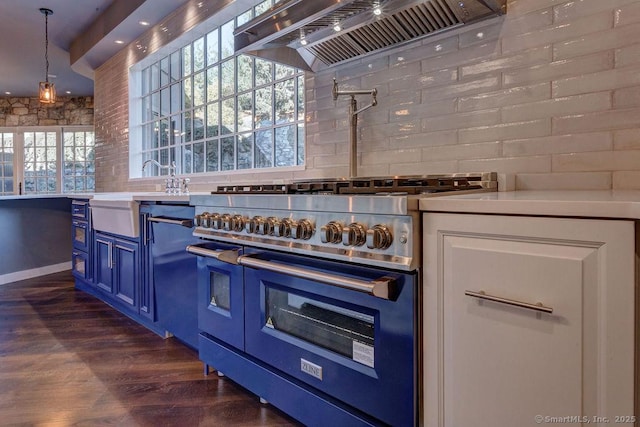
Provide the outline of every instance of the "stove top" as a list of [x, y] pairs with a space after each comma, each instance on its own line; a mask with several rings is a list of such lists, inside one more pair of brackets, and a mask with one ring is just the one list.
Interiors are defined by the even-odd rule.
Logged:
[[457, 191], [494, 188], [496, 181], [495, 173], [480, 173], [476, 174], [460, 174], [438, 175], [407, 176], [321, 179], [297, 181], [287, 184], [236, 185], [219, 186], [211, 194], [317, 194], [344, 195], [389, 193], [406, 194], [424, 194]]
[[193, 195], [190, 200], [196, 211], [194, 236], [203, 238], [330, 259], [402, 270], [415, 270], [420, 264], [421, 236], [419, 198], [440, 196], [452, 192], [497, 191], [497, 173], [492, 173], [464, 174], [309, 180], [276, 185], [232, 185], [219, 187], [209, 195]]

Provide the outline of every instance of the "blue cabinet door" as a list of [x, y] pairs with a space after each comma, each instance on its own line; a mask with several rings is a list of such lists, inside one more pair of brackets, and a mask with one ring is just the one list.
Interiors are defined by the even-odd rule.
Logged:
[[133, 242], [117, 239], [113, 240], [112, 271], [114, 279], [114, 294], [116, 298], [137, 313], [138, 303], [137, 290], [139, 282], [139, 271], [138, 244]]
[[94, 249], [94, 263], [95, 283], [98, 288], [109, 294], [113, 293], [112, 260], [112, 252], [113, 240], [111, 237], [105, 236], [99, 233], [96, 233]]

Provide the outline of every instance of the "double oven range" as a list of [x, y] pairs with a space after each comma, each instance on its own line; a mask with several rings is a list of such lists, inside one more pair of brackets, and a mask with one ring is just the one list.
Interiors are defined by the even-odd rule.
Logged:
[[421, 228], [418, 207], [418, 198], [440, 195], [452, 191], [494, 191], [497, 185], [495, 173], [413, 177], [365, 178], [309, 181], [283, 185], [220, 187], [210, 195], [191, 196], [191, 202], [196, 208], [194, 236], [200, 237], [202, 243], [191, 245], [186, 250], [198, 257], [198, 304], [199, 354], [207, 373], [209, 365], [306, 425], [415, 425], [418, 418], [419, 377]]

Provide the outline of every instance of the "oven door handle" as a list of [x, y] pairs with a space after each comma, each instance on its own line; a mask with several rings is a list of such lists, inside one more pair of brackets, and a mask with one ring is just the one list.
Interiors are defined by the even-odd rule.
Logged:
[[177, 219], [165, 217], [151, 217], [151, 216], [147, 218], [150, 222], [163, 223], [182, 226], [188, 228], [193, 228], [193, 219]]
[[385, 276], [369, 281], [350, 278], [332, 274], [310, 270], [279, 263], [258, 259], [248, 255], [239, 255], [238, 250], [222, 250], [218, 251], [205, 248], [199, 245], [190, 245], [186, 247], [187, 252], [197, 255], [211, 258], [231, 264], [270, 271], [304, 279], [313, 280], [322, 283], [368, 294], [380, 298], [390, 300], [396, 300], [399, 293], [399, 288], [396, 278]]
[[326, 284], [368, 294], [380, 298], [390, 300], [397, 300], [399, 288], [395, 278], [386, 276], [369, 281], [345, 277], [333, 274], [325, 273], [259, 259], [251, 257], [251, 255], [240, 255], [238, 258], [238, 264], [253, 268], [266, 270], [304, 279], [312, 280]]
[[185, 248], [187, 252], [195, 255], [204, 257], [211, 258], [230, 264], [238, 265], [239, 251], [237, 250], [214, 250], [208, 249], [200, 245], [189, 245]]

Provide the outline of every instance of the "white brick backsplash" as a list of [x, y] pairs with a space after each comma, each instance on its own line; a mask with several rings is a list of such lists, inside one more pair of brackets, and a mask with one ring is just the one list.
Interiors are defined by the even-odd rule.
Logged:
[[637, 0], [609, 0], [605, 1], [599, 0], [584, 0], [580, 1], [569, 1], [565, 3], [554, 7], [554, 22], [559, 23], [566, 22], [570, 22], [578, 18], [604, 11], [610, 11], [616, 8], [628, 5], [637, 2]]
[[516, 52], [525, 50], [529, 48], [547, 45], [553, 43], [561, 42], [569, 38], [577, 38], [581, 36], [612, 28], [613, 26], [613, 16], [612, 11], [608, 11], [573, 20], [569, 22], [558, 23], [546, 28], [502, 39], [502, 52], [507, 53]]
[[455, 99], [446, 99], [448, 100], [443, 100], [431, 102], [424, 104], [406, 105], [402, 105], [391, 107], [390, 112], [390, 121], [404, 121], [418, 118], [451, 114], [455, 112], [457, 103]]
[[567, 2], [567, 0], [512, 0], [508, 2], [508, 14], [512, 13], [518, 16], [543, 9], [549, 8], [553, 6], [559, 5]]
[[389, 151], [380, 151], [368, 153], [362, 153], [361, 162], [362, 165], [393, 164], [398, 163], [409, 163], [421, 157], [421, 149], [417, 148], [413, 148], [411, 149], [404, 149]]
[[529, 65], [543, 63], [548, 64], [552, 58], [552, 52], [551, 45], [529, 49], [522, 53], [503, 57], [496, 59], [482, 62], [477, 64], [467, 65], [460, 67], [460, 72], [461, 78], [467, 77], [472, 75], [485, 73], [497, 70], [506, 70], [515, 67], [521, 67]]
[[612, 104], [610, 92], [599, 92], [587, 94], [558, 98], [530, 103], [504, 107], [502, 110], [502, 119], [505, 123], [522, 121], [526, 120], [572, 114], [598, 111], [609, 110]]
[[454, 114], [423, 119], [422, 122], [422, 129], [426, 132], [431, 132], [445, 130], [450, 130], [483, 126], [488, 125], [495, 125], [500, 123], [500, 111], [497, 109], [483, 110]]
[[557, 42], [554, 46], [554, 60], [560, 60], [580, 56], [602, 51], [608, 49], [613, 49], [631, 44], [635, 44], [640, 37], [640, 26], [634, 25], [629, 25], [585, 35], [580, 37], [573, 37], [566, 40]]
[[611, 133], [605, 132], [597, 133], [554, 136], [541, 138], [504, 141], [503, 146], [503, 154], [506, 156], [527, 156], [543, 154], [569, 153], [595, 151], [604, 151], [613, 149], [613, 139]]
[[497, 89], [500, 83], [500, 78], [498, 75], [492, 76], [490, 75], [470, 81], [444, 86], [440, 86], [436, 88], [426, 89], [422, 91], [422, 98], [423, 102], [430, 102], [433, 100], [445, 99], [467, 95], [473, 95]]
[[640, 171], [614, 171], [613, 174], [613, 190], [640, 190]]
[[613, 104], [614, 108], [621, 108], [640, 107], [640, 85], [635, 87], [622, 89], [614, 91], [613, 95]]
[[551, 133], [551, 119], [540, 119], [532, 121], [501, 124], [493, 126], [487, 126], [475, 128], [463, 129], [459, 130], [458, 134], [460, 143], [486, 142], [500, 140], [507, 140], [521, 138], [532, 138], [544, 136], [549, 136]]
[[424, 133], [393, 137], [390, 138], [390, 148], [416, 147], [435, 146], [449, 145], [456, 144], [458, 140], [458, 133], [456, 129], [447, 131]]
[[636, 150], [640, 149], [640, 128], [634, 128], [632, 129], [627, 129], [619, 130], [614, 132], [614, 150]]
[[459, 111], [472, 111], [480, 109], [485, 109], [518, 104], [523, 104], [551, 98], [551, 85], [547, 82], [537, 84], [528, 86], [514, 87], [467, 97], [460, 98], [458, 102], [458, 107]]
[[619, 128], [630, 128], [640, 126], [640, 109], [636, 108], [632, 109], [617, 110], [554, 118], [553, 121], [553, 134], [566, 134], [584, 132], [607, 130], [613, 130]]
[[552, 9], [550, 8], [539, 10], [524, 15], [520, 14], [511, 15], [511, 7], [509, 7], [508, 14], [500, 25], [499, 25], [501, 37], [505, 37], [517, 35], [530, 32], [552, 25], [553, 21], [553, 16]]
[[425, 59], [421, 61], [422, 72], [435, 71], [443, 69], [455, 67], [460, 65], [481, 62], [490, 59], [496, 58], [499, 53], [499, 45], [495, 42], [491, 42], [480, 45], [469, 47], [455, 52], [451, 54], [445, 53], [436, 57]]
[[502, 144], [499, 142], [492, 142], [490, 143], [485, 143], [467, 144], [444, 146], [431, 147], [422, 149], [422, 161], [462, 160], [469, 159], [496, 158], [500, 157], [502, 152]]
[[640, 23], [640, 4], [636, 1], [632, 0], [628, 0], [624, 1], [619, 0], [614, 3], [617, 8], [615, 12], [615, 26], [621, 26], [635, 24]]
[[516, 190], [606, 190], [611, 188], [612, 184], [612, 174], [608, 172], [579, 172], [575, 173], [547, 173], [527, 174], [529, 173], [518, 174], [516, 178]]
[[512, 70], [508, 70], [503, 73], [503, 82], [505, 86], [510, 86], [528, 84], [534, 82], [555, 80], [572, 76], [581, 75], [612, 69], [614, 66], [614, 54], [612, 50], [609, 50], [574, 58], [556, 61], [546, 64]]
[[[340, 89], [378, 89], [378, 105], [358, 115], [359, 175], [366, 176], [492, 171], [517, 174], [517, 189], [640, 189], [640, 0], [508, 0], [506, 15], [409, 44], [306, 75], [306, 167], [294, 170], [257, 171], [194, 176], [192, 188], [206, 191], [219, 182], [261, 182], [311, 178], [331, 178], [347, 175], [349, 145], [348, 96], [332, 101], [333, 77], [337, 78]], [[147, 55], [133, 45], [124, 48], [95, 71], [95, 109], [97, 184], [99, 191], [153, 190], [158, 180], [128, 180], [128, 68]], [[205, 0], [206, 8], [181, 7], [162, 22], [169, 29], [165, 33], [155, 26], [136, 40], [151, 51], [169, 43], [185, 29], [208, 19], [218, 0]], [[357, 96], [359, 107], [371, 102], [368, 96]]]
[[561, 154], [553, 155], [553, 172], [579, 171], [599, 171], [622, 170], [632, 170], [637, 168], [640, 161], [640, 150], [628, 150], [624, 151], [612, 151], [583, 153]]
[[462, 172], [495, 171], [501, 173], [551, 172], [551, 157], [547, 155], [543, 156], [536, 156], [508, 158], [508, 157], [492, 159], [466, 160], [459, 161], [459, 168], [461, 173]]
[[411, 163], [398, 163], [390, 165], [389, 172], [392, 175], [425, 175], [430, 174], [453, 173], [458, 172], [458, 161], [427, 162], [416, 161]]
[[615, 63], [616, 67], [620, 68], [625, 67], [631, 65], [637, 65], [640, 61], [640, 44], [633, 44], [635, 45], [628, 46], [615, 50]]
[[553, 82], [552, 88], [554, 97], [561, 97], [579, 94], [620, 88], [632, 86], [640, 85], [640, 67], [626, 67], [622, 69], [616, 69], [558, 80]]

